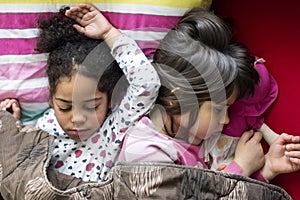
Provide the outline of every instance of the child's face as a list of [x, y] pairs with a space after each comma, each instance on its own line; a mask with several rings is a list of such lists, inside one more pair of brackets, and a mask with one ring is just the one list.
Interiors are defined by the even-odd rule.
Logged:
[[74, 74], [71, 80], [67, 78], [62, 78], [57, 86], [56, 92], [53, 96], [50, 102], [55, 112], [56, 117], [59, 123], [62, 128], [69, 136], [71, 138], [78, 141], [87, 139], [101, 126], [105, 119], [108, 109], [108, 98], [106, 93], [100, 92], [97, 88], [97, 80], [81, 75]]
[[[213, 135], [215, 134], [219, 134], [222, 130], [224, 125], [229, 123], [228, 108], [235, 102], [236, 98], [236, 93], [235, 93], [224, 102], [224, 104], [217, 104], [211, 101], [206, 101], [200, 106], [198, 114], [198, 117], [195, 123], [192, 127], [188, 129], [193, 139], [191, 143], [196, 145], [204, 139], [208, 138]], [[181, 126], [186, 127], [187, 127], [189, 118], [189, 113], [186, 114], [182, 115], [181, 116]]]

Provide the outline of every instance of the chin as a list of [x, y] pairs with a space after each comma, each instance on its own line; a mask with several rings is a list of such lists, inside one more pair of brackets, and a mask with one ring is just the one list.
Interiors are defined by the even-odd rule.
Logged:
[[92, 134], [82, 134], [76, 135], [72, 134], [68, 134], [68, 136], [72, 139], [76, 141], [83, 141], [89, 139]]

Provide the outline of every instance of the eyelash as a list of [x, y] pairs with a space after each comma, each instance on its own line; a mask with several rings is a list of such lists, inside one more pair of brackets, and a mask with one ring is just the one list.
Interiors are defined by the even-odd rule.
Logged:
[[70, 108], [65, 108], [67, 109], [61, 108], [58, 109], [62, 112], [67, 112], [71, 110], [71, 106]]
[[[94, 111], [98, 109], [99, 105], [96, 106], [91, 108], [89, 107], [85, 107], [83, 108], [90, 111]], [[58, 109], [62, 112], [68, 112], [72, 110], [72, 107], [68, 108], [60, 108]]]
[[86, 107], [86, 109], [91, 111], [98, 110], [96, 109], [100, 106], [98, 105], [91, 108], [89, 107]]

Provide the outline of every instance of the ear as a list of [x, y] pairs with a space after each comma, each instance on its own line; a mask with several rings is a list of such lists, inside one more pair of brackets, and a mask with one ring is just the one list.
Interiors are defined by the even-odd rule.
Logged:
[[[48, 104], [51, 105], [49, 106], [53, 108], [53, 99], [51, 94], [49, 97]], [[50, 91], [50, 86], [48, 86], [48, 91]]]
[[49, 98], [48, 103], [49, 104], [52, 109], [53, 107], [53, 102], [52, 98]]

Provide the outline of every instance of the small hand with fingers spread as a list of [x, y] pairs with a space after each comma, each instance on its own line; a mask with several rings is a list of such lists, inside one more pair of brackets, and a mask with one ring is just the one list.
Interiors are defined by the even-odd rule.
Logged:
[[271, 180], [275, 177], [280, 174], [294, 172], [299, 170], [300, 168], [300, 136], [296, 136], [285, 134], [287, 133], [282, 133], [275, 141], [270, 147], [268, 152], [265, 157], [266, 158], [266, 162], [262, 170], [262, 174], [266, 179]]
[[71, 18], [75, 20], [76, 22], [80, 24], [81, 25], [74, 25], [74, 27], [78, 32], [82, 33], [88, 37], [96, 39], [110, 40], [120, 35], [121, 33], [119, 30], [112, 26], [112, 25], [102, 14], [98, 9], [93, 6], [89, 4], [81, 4], [78, 6], [73, 7], [66, 11], [66, 16]]
[[5, 110], [9, 112], [13, 115], [15, 119], [20, 120], [21, 110], [20, 105], [17, 99], [9, 98], [7, 98], [0, 102], [0, 108], [1, 110]]

